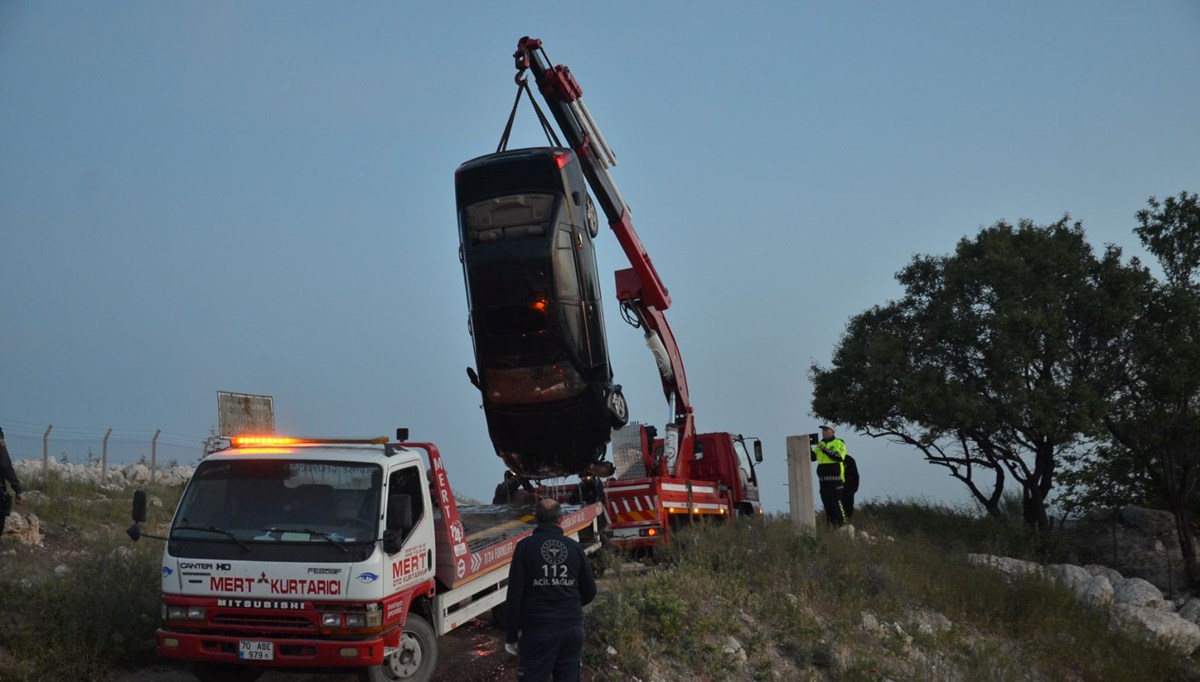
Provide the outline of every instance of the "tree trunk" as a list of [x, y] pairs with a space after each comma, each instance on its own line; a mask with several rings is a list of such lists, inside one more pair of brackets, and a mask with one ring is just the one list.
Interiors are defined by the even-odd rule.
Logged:
[[1026, 525], [1037, 530], [1044, 535], [1050, 531], [1050, 524], [1045, 502], [1047, 496], [1052, 488], [1053, 468], [1053, 446], [1048, 443], [1040, 443], [1035, 458], [1034, 470], [1027, 480], [1022, 481], [1023, 489], [1023, 519]]
[[1195, 542], [1191, 532], [1190, 514], [1185, 503], [1173, 510], [1181, 552], [1188, 578], [1189, 587], [1193, 589], [1200, 588], [1200, 567], [1197, 563]]

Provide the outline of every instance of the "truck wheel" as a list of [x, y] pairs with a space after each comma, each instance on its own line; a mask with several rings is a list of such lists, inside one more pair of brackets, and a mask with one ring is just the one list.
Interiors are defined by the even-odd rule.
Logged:
[[361, 682], [427, 682], [432, 679], [438, 656], [436, 635], [431, 625], [425, 619], [411, 612], [406, 621], [397, 651], [385, 659], [381, 665], [362, 670], [359, 675]]
[[192, 673], [202, 682], [254, 682], [264, 673], [263, 669], [246, 666], [230, 664], [204, 663], [193, 663], [191, 667]]
[[608, 408], [610, 416], [610, 422], [614, 428], [620, 428], [626, 425], [628, 421], [628, 406], [623, 394], [620, 386], [615, 386], [608, 399]]

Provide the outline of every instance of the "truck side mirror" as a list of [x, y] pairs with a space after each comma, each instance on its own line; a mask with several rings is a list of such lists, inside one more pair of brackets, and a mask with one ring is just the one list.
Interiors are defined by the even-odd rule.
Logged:
[[135, 542], [139, 541], [142, 536], [140, 524], [146, 520], [147, 498], [145, 491], [139, 490], [134, 493], [132, 508], [132, 518], [134, 522], [126, 531], [131, 540]]
[[754, 455], [756, 463], [762, 463], [763, 459], [762, 446], [761, 441], [755, 440], [753, 446]]
[[147, 496], [145, 490], [138, 490], [134, 492], [132, 506], [132, 520], [137, 523], [142, 523], [146, 521], [147, 515]]

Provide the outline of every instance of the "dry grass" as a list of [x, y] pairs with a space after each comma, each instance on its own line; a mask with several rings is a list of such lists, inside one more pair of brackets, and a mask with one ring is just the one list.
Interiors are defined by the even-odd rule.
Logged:
[[[962, 680], [1164, 680], [1197, 678], [1196, 665], [1143, 642], [1110, 632], [1107, 614], [1076, 602], [1068, 593], [1037, 579], [1009, 584], [994, 572], [967, 565], [965, 552], [998, 550], [1049, 551], [1019, 529], [935, 507], [890, 503], [863, 511], [857, 520], [874, 536], [894, 535], [898, 540], [857, 541], [822, 529], [816, 536], [797, 536], [786, 521], [775, 519], [747, 526], [703, 526], [680, 535], [674, 552], [679, 565], [641, 577], [618, 577], [589, 614], [588, 663], [599, 671], [597, 679], [657, 678], [661, 679]], [[728, 652], [733, 636], [746, 656]]]
[[[27, 504], [17, 509], [37, 515], [45, 538], [42, 548], [5, 543], [0, 561], [0, 604], [5, 605], [0, 619], [0, 681], [29, 682], [36, 680], [105, 680], [114, 669], [148, 662], [154, 656], [154, 631], [159, 624], [160, 600], [157, 588], [160, 579], [162, 544], [155, 541], [131, 542], [123, 532], [130, 522], [131, 490], [101, 490], [89, 483], [64, 481], [52, 474], [48, 481], [31, 481]], [[150, 510], [150, 525], [167, 522], [182, 492], [181, 488], [150, 487], [149, 494], [160, 501]]]

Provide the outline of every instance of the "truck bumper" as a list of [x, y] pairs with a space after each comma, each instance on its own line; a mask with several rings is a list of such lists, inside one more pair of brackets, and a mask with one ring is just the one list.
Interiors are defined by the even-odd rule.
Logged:
[[[262, 667], [361, 667], [381, 664], [384, 659], [384, 641], [382, 636], [356, 640], [325, 640], [305, 638], [250, 636], [232, 636], [217, 634], [175, 631], [159, 629], [156, 634], [158, 655], [167, 658], [222, 664], [247, 664]], [[239, 641], [269, 641], [274, 643], [274, 659], [267, 661], [245, 661], [238, 658]]]

